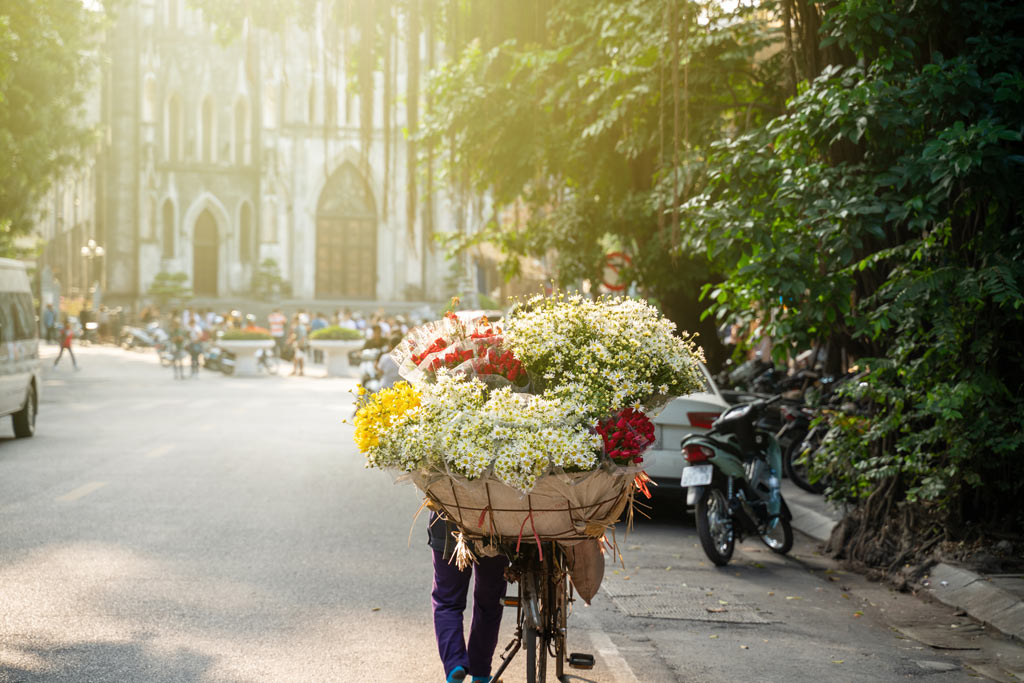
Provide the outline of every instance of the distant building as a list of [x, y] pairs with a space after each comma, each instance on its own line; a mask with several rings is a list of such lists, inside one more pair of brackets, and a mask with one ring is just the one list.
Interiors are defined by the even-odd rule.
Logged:
[[[103, 257], [94, 257], [106, 302], [132, 305], [143, 299], [155, 275], [162, 271], [187, 273], [196, 298], [212, 300], [251, 297], [253, 276], [262, 261], [272, 259], [291, 288], [286, 298], [346, 302], [442, 299], [451, 267], [434, 247], [429, 226], [456, 227], [447, 203], [439, 192], [424, 202], [422, 188], [413, 226], [406, 219], [407, 146], [401, 132], [406, 120], [403, 99], [392, 98], [392, 125], [385, 128], [380, 86], [375, 91], [373, 132], [365, 149], [361, 137], [359, 95], [347, 90], [342, 51], [326, 41], [331, 34], [317, 15], [308, 31], [290, 27], [282, 33], [254, 31], [226, 46], [218, 43], [209, 24], [183, 0], [131, 0], [122, 5], [105, 41], [106, 62], [98, 99], [104, 139], [96, 156], [75, 176], [77, 205], [66, 193], [67, 183], [57, 185], [50, 199], [61, 214], [48, 210], [39, 232], [49, 242], [41, 260], [68, 292], [90, 281], [81, 246], [91, 239], [103, 246]], [[404, 94], [404, 69], [398, 68], [393, 90]], [[399, 40], [396, 53], [406, 48]]]

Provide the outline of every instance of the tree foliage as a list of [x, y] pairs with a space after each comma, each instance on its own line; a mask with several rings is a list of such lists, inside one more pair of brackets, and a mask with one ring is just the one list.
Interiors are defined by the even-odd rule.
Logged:
[[39, 200], [56, 177], [74, 163], [80, 161], [83, 150], [92, 138], [90, 129], [81, 116], [85, 95], [93, 83], [96, 41], [99, 37], [100, 15], [85, 8], [80, 0], [20, 0], [6, 3], [0, 11], [0, 160], [0, 227], [0, 251], [11, 253], [13, 237], [30, 232]]
[[[698, 310], [728, 320], [759, 320], [776, 341], [778, 355], [819, 345], [828, 349], [831, 371], [853, 361], [868, 371], [855, 389], [868, 415], [835, 417], [836, 434], [822, 468], [834, 481], [832, 495], [857, 504], [836, 542], [836, 550], [871, 564], [897, 562], [944, 537], [963, 535], [974, 522], [1020, 528], [1024, 395], [1021, 202], [1022, 144], [1021, 8], [1013, 2], [846, 0], [821, 6], [797, 2], [766, 3], [729, 12], [684, 2], [554, 0], [545, 4], [543, 30], [502, 34], [480, 28], [434, 78], [426, 138], [441, 155], [448, 185], [490, 194], [498, 205], [526, 206], [527, 225], [500, 226], [473, 238], [493, 240], [512, 253], [555, 254], [561, 280], [599, 279], [604, 254], [613, 248], [635, 254], [632, 276], [687, 327]], [[700, 287], [706, 296], [701, 306], [672, 306]]]
[[830, 443], [820, 472], [833, 478], [832, 496], [860, 504], [836, 541], [837, 550], [870, 564], [901, 561], [924, 544], [965, 533], [970, 523], [1022, 528], [1020, 496], [1024, 491], [1024, 349], [1024, 231], [1019, 190], [1023, 183], [1024, 84], [1018, 60], [1024, 42], [1018, 29], [1024, 16], [1018, 3], [931, 0], [912, 4], [850, 1], [831, 6], [824, 19], [824, 43], [839, 45], [857, 58], [854, 66], [829, 65], [790, 102], [787, 112], [754, 131], [717, 143], [707, 165], [707, 189], [684, 207], [684, 231], [690, 244], [700, 245], [728, 276], [709, 290], [713, 310], [729, 316], [762, 315], [769, 319], [769, 331], [792, 350], [822, 341], [859, 359], [868, 372], [850, 394], [869, 408], [869, 419], [836, 416], [838, 438]]
[[[765, 21], [761, 9], [742, 5], [734, 11], [671, 0], [624, 0], [596, 3], [585, 0], [562, 0], [545, 4], [540, 31], [535, 23], [521, 22], [523, 35], [497, 35], [484, 29], [492, 24], [485, 15], [476, 36], [435, 75], [430, 89], [434, 105], [427, 114], [425, 139], [440, 155], [447, 185], [489, 194], [499, 207], [516, 206], [526, 219], [512, 229], [495, 220], [489, 230], [462, 240], [458, 247], [488, 239], [512, 254], [554, 255], [558, 279], [565, 284], [585, 279], [601, 283], [606, 254], [615, 250], [629, 253], [632, 263], [624, 278], [633, 280], [679, 324], [692, 330], [698, 323], [700, 286], [715, 276], [701, 253], [681, 251], [676, 206], [694, 191], [706, 148], [725, 131], [745, 132], [783, 111], [785, 96], [784, 59], [779, 49], [764, 57], [783, 41], [778, 27]], [[717, 341], [711, 325], [704, 325], [701, 341], [713, 356]], [[504, 11], [485, 1], [480, 13]], [[513, 275], [519, 260], [513, 258], [505, 262]]]

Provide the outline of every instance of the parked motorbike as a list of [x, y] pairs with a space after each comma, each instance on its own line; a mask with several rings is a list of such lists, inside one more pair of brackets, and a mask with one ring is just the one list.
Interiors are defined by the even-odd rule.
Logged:
[[782, 407], [784, 423], [776, 435], [782, 455], [782, 466], [784, 474], [799, 487], [809, 491], [816, 492], [808, 480], [808, 469], [798, 457], [810, 430], [810, 425], [816, 414], [815, 409], [804, 404], [789, 404]]
[[150, 348], [155, 346], [161, 342], [166, 342], [168, 338], [167, 332], [156, 322], [151, 322], [144, 327], [130, 326], [122, 327], [119, 338], [119, 343], [124, 349], [139, 348]]
[[701, 544], [707, 557], [718, 566], [725, 566], [732, 557], [736, 540], [748, 536], [758, 536], [773, 552], [787, 554], [793, 545], [791, 514], [780, 491], [781, 459], [779, 444], [771, 433], [758, 430], [755, 425], [768, 408], [781, 399], [777, 396], [768, 400], [759, 400], [730, 408], [714, 421], [709, 433], [688, 435], [681, 443], [685, 464], [680, 485], [688, 488], [687, 504], [696, 506], [696, 525]]
[[219, 357], [218, 364], [218, 368], [224, 375], [233, 375], [235, 368], [235, 355], [218, 346], [216, 348]]
[[223, 355], [223, 350], [218, 346], [211, 344], [205, 345], [201, 355], [203, 367], [210, 371], [223, 371], [222, 365]]
[[853, 415], [864, 412], [856, 404], [845, 400], [836, 390], [848, 382], [857, 380], [862, 374], [849, 373], [841, 376], [823, 378], [813, 392], [807, 391], [809, 402], [815, 403], [816, 409], [803, 408], [801, 415], [793, 417], [788, 447], [783, 449], [783, 462], [785, 474], [800, 488], [813, 493], [823, 493], [830, 483], [826, 477], [811, 481], [810, 471], [815, 455], [823, 443], [835, 436], [835, 429], [827, 415], [837, 412]]

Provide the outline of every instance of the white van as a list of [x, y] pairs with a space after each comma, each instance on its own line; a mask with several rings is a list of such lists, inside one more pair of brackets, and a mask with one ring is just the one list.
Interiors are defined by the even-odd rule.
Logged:
[[38, 329], [29, 280], [23, 263], [9, 259], [0, 258], [0, 416], [12, 415], [14, 434], [20, 438], [33, 436], [35, 429], [40, 381], [40, 366]]

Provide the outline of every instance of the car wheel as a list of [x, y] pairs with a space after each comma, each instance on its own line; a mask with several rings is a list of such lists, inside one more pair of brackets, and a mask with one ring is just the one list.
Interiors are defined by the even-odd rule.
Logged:
[[34, 435], [37, 410], [37, 398], [34, 384], [30, 384], [27, 392], [25, 406], [19, 411], [12, 415], [14, 433], [17, 438], [26, 438]]

